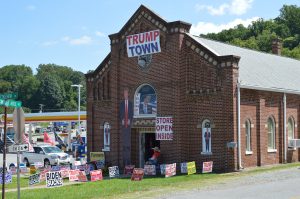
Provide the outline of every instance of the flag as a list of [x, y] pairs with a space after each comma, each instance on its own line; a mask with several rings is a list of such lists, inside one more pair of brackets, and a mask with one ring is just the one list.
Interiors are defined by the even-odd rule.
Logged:
[[29, 152], [34, 152], [34, 150], [32, 146], [29, 141], [28, 137], [24, 134], [23, 133], [23, 137], [22, 140], [24, 144], [28, 144], [29, 148]]
[[44, 142], [47, 143], [52, 144], [50, 145], [55, 145], [55, 143], [49, 136], [47, 132], [44, 132]]
[[60, 145], [65, 146], [65, 144], [59, 135], [55, 132], [54, 133], [55, 137], [55, 141], [59, 143]]

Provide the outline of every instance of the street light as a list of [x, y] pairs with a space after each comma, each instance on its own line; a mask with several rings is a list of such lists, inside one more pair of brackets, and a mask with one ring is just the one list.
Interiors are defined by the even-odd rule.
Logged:
[[80, 88], [83, 86], [80, 84], [76, 85], [76, 84], [70, 86], [73, 87], [78, 87], [78, 131], [79, 135], [81, 131], [80, 118]]

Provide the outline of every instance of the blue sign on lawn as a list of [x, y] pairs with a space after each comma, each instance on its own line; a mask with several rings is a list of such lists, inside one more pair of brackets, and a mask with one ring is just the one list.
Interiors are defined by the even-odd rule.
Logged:
[[[12, 176], [11, 172], [6, 172], [5, 175], [5, 184], [13, 183], [12, 182]], [[2, 177], [2, 173], [0, 176], [0, 184], [4, 184], [1, 182], [3, 182]]]

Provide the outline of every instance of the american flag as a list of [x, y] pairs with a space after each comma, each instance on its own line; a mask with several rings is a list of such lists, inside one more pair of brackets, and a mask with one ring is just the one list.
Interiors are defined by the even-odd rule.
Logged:
[[29, 152], [34, 152], [34, 150], [32, 146], [29, 141], [28, 137], [24, 134], [23, 133], [23, 137], [22, 140], [24, 144], [28, 144], [29, 148]]

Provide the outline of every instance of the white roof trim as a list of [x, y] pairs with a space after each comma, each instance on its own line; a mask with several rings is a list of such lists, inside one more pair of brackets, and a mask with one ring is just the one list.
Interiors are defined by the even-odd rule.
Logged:
[[281, 88], [265, 88], [253, 85], [246, 85], [240, 84], [240, 88], [250, 89], [257, 90], [265, 91], [276, 92], [282, 93], [293, 94], [300, 95], [300, 91], [296, 90], [292, 90]]

